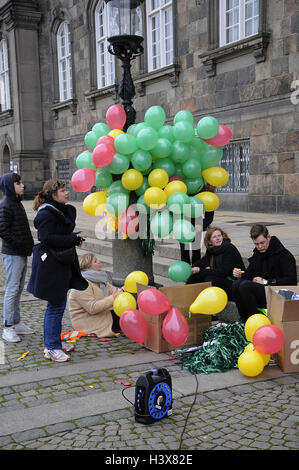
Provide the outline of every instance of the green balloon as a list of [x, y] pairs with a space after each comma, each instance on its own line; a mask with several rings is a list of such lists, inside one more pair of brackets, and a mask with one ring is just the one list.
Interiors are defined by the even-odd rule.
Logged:
[[144, 117], [144, 121], [156, 130], [159, 130], [163, 125], [165, 121], [166, 117], [164, 109], [160, 106], [151, 106], [146, 112]]
[[195, 158], [189, 158], [182, 166], [182, 170], [186, 178], [196, 178], [201, 175], [201, 164], [199, 159]]
[[149, 128], [150, 126], [150, 125], [144, 122], [139, 122], [141, 123], [136, 124], [134, 130], [134, 135], [136, 138], [138, 134], [142, 129], [146, 128]]
[[151, 167], [152, 163], [152, 158], [151, 154], [147, 151], [146, 150], [138, 149], [133, 154], [131, 158], [131, 162], [134, 168], [139, 171], [143, 171], [147, 170]]
[[90, 131], [86, 133], [84, 140], [86, 147], [92, 150], [95, 148], [98, 138], [96, 134], [92, 131]]
[[183, 179], [184, 180], [185, 180], [185, 176], [182, 169], [182, 165], [180, 164], [176, 164], [175, 167], [175, 173], [174, 175], [179, 177]]
[[146, 204], [144, 199], [144, 195], [142, 194], [138, 199], [136, 203], [136, 210], [141, 213], [144, 214], [149, 214], [150, 212], [150, 207]]
[[180, 242], [181, 243], [188, 243], [193, 241], [196, 235], [195, 228], [189, 221], [182, 218], [180, 218], [175, 221], [173, 225], [173, 232], [174, 238]]
[[100, 123], [96, 123], [93, 127], [92, 130], [97, 137], [97, 139], [98, 139], [104, 135], [107, 135], [110, 131], [111, 130], [109, 126], [106, 123], [102, 122], [98, 122]]
[[98, 188], [107, 188], [112, 182], [112, 174], [104, 168], [100, 168], [96, 173], [96, 177], [94, 185], [95, 186]]
[[193, 126], [190, 122], [186, 121], [178, 121], [174, 126], [173, 130], [174, 136], [177, 141], [184, 142], [191, 142], [194, 137], [194, 130]]
[[217, 166], [221, 159], [222, 159], [223, 153], [223, 148], [219, 147], [208, 146], [211, 147], [207, 149], [205, 153], [201, 153], [200, 156], [201, 167], [202, 171], [203, 171], [208, 168], [212, 167]]
[[127, 133], [130, 134], [134, 135], [134, 132], [136, 128], [137, 124], [132, 124], [132, 126], [131, 124], [127, 130]]
[[158, 135], [160, 138], [164, 138], [171, 142], [172, 144], [175, 140], [175, 138], [173, 132], [173, 127], [169, 125], [163, 125], [158, 131]]
[[181, 261], [176, 261], [169, 266], [168, 273], [169, 278], [174, 281], [179, 282], [183, 282], [187, 280], [191, 275], [192, 273], [192, 269], [191, 265], [185, 262]]
[[173, 176], [175, 174], [175, 170], [176, 168], [174, 163], [170, 158], [166, 157], [167, 158], [160, 159], [155, 162], [153, 166], [153, 169], [158, 169], [156, 168], [164, 169], [167, 173], [169, 177]]
[[190, 150], [190, 145], [187, 143], [181, 142], [176, 140], [172, 145], [173, 145], [173, 150], [171, 156], [172, 160], [176, 163], [180, 163], [181, 164], [185, 162], [188, 158], [190, 154], [191, 148]]
[[85, 151], [83, 152], [77, 156], [76, 160], [76, 164], [77, 168], [82, 169], [86, 168], [90, 168], [94, 169], [96, 168], [93, 162], [93, 157], [92, 152]]
[[181, 192], [177, 192], [168, 197], [167, 204], [169, 211], [173, 212], [175, 214], [183, 214], [184, 210], [184, 206], [190, 204], [189, 197], [187, 194]]
[[137, 150], [137, 146], [136, 139], [133, 135], [125, 133], [122, 133], [115, 138], [114, 143], [115, 147], [117, 151], [118, 152], [124, 155], [128, 155], [133, 153]]
[[219, 124], [217, 119], [211, 116], [206, 116], [199, 121], [196, 127], [198, 136], [203, 139], [210, 139], [213, 137], [215, 137], [219, 129]]
[[145, 175], [143, 178], [143, 182], [141, 186], [136, 190], [135, 191], [136, 195], [138, 196], [142, 196], [146, 190], [147, 189], [150, 187], [148, 181], [147, 177]]
[[121, 192], [115, 192], [108, 197], [105, 204], [106, 208], [106, 209], [110, 214], [117, 215], [122, 214], [128, 208], [129, 202], [129, 195], [126, 194]]
[[201, 217], [204, 215], [205, 210], [205, 206], [202, 200], [194, 196], [192, 196], [188, 198], [190, 202], [189, 206], [185, 206], [184, 209], [184, 216], [185, 216], [196, 219], [196, 218]]
[[181, 110], [175, 115], [174, 120], [174, 124], [177, 124], [177, 122], [181, 121], [185, 121], [190, 122], [193, 128], [194, 122], [194, 118], [191, 112], [187, 110]]
[[123, 193], [128, 194], [130, 193], [130, 190], [126, 189], [122, 184], [121, 180], [118, 180], [111, 183], [107, 190], [107, 194], [110, 196], [112, 194], [116, 192], [119, 192]]
[[172, 152], [172, 145], [170, 141], [164, 138], [158, 138], [157, 142], [155, 146], [151, 151], [151, 154], [158, 158], [165, 158], [171, 154]]
[[113, 174], [121, 174], [123, 173], [129, 168], [130, 162], [127, 156], [119, 153], [115, 153], [112, 162], [108, 165], [105, 168]]
[[173, 216], [166, 210], [165, 210], [161, 212], [158, 212], [153, 216], [151, 220], [150, 225], [151, 230], [155, 236], [159, 238], [163, 238], [169, 235], [171, 232], [173, 228]]
[[158, 140], [158, 135], [155, 129], [148, 127], [149, 128], [145, 128], [141, 129], [136, 138], [138, 146], [142, 149], [147, 151], [151, 150], [155, 147]]
[[203, 188], [204, 184], [204, 180], [201, 174], [197, 178], [191, 179], [186, 179], [185, 177], [184, 181], [187, 187], [187, 194], [189, 195], [196, 194]]

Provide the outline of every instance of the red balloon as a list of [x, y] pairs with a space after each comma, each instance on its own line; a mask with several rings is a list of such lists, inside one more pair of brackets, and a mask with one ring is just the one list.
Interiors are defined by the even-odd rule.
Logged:
[[181, 177], [177, 176], [173, 176], [169, 178], [169, 182], [176, 180], [181, 181], [185, 183], [185, 182]]
[[79, 192], [84, 192], [89, 190], [94, 185], [96, 176], [96, 170], [87, 168], [83, 168], [85, 169], [80, 169], [75, 172], [72, 176], [71, 181], [71, 183], [74, 189]]
[[118, 222], [118, 229], [125, 234], [130, 236], [131, 235], [137, 231], [139, 224], [138, 216], [137, 215], [135, 211], [130, 206], [126, 211], [119, 215]]
[[186, 319], [182, 314], [176, 307], [172, 307], [167, 314], [163, 322], [162, 327], [162, 332], [165, 339], [168, 343], [172, 345], [177, 346], [181, 345], [185, 343], [189, 335], [189, 327], [188, 323]]
[[116, 151], [116, 149], [114, 143], [114, 139], [113, 137], [108, 135], [105, 135], [101, 137], [97, 140], [96, 146], [102, 143], [103, 143], [110, 145], [113, 149], [115, 153]]
[[151, 315], [158, 315], [170, 309], [170, 303], [168, 299], [165, 294], [158, 290], [153, 288], [150, 288], [143, 291], [138, 295], [137, 302], [140, 309], [145, 313]]
[[93, 161], [96, 167], [100, 168], [104, 167], [108, 165], [112, 162], [115, 152], [111, 146], [109, 144], [105, 143], [99, 143], [101, 144], [97, 145], [93, 151]]
[[201, 139], [203, 140], [209, 144], [213, 146], [223, 146], [225, 145], [231, 140], [232, 136], [232, 132], [228, 127], [224, 125], [220, 125], [219, 128], [218, 132], [215, 137], [214, 137], [210, 139]]
[[120, 130], [124, 127], [127, 118], [125, 110], [119, 105], [111, 105], [113, 106], [109, 107], [106, 113], [106, 121], [108, 125], [111, 129], [120, 129]]
[[264, 354], [273, 354], [279, 351], [282, 347], [284, 343], [284, 335], [280, 328], [274, 325], [263, 325], [256, 330], [253, 336], [253, 343], [254, 347], [259, 353]]
[[120, 319], [120, 327], [126, 336], [132, 340], [138, 343], [144, 343], [147, 333], [147, 323], [145, 318], [141, 312], [135, 309], [128, 309], [121, 314]]

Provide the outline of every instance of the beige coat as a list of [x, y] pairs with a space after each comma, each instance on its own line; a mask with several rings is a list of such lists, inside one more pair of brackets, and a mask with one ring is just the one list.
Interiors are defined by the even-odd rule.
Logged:
[[113, 287], [109, 284], [107, 284], [107, 291], [109, 295], [105, 297], [103, 292], [100, 288], [97, 283], [88, 281], [88, 288], [83, 291], [72, 289], [69, 296], [69, 310], [72, 323], [72, 327], [76, 330], [83, 331], [89, 334], [95, 334], [99, 337], [113, 337], [117, 335], [111, 330], [113, 321], [111, 311], [114, 299], [111, 294]]

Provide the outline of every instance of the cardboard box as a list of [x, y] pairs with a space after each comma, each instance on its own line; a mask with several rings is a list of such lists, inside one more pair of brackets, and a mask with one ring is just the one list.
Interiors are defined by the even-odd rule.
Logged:
[[[167, 314], [167, 312], [159, 315], [149, 315], [142, 312], [147, 321], [148, 327], [148, 333], [144, 345], [149, 349], [157, 353], [164, 352], [186, 347], [189, 345], [199, 345], [203, 343], [204, 332], [211, 326], [211, 316], [195, 314], [189, 318], [189, 308], [198, 295], [202, 290], [211, 286], [210, 282], [204, 283], [165, 287], [161, 287], [159, 290], [165, 294], [169, 300], [172, 307], [178, 308], [188, 321], [189, 327], [189, 336], [186, 342], [180, 346], [175, 346], [170, 344], [163, 338], [162, 331], [162, 327], [163, 321]], [[137, 283], [137, 297], [141, 291], [152, 287]]]
[[283, 348], [278, 353], [274, 355], [276, 361], [283, 372], [299, 372], [299, 300], [287, 300], [275, 291], [282, 289], [287, 289], [299, 294], [299, 286], [266, 286], [266, 292], [268, 315], [272, 324], [280, 328], [284, 332], [285, 342]]

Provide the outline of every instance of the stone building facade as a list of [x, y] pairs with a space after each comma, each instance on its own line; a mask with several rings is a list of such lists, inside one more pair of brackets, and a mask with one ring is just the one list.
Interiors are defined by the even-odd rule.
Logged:
[[[142, 121], [147, 108], [153, 105], [163, 105], [169, 124], [180, 109], [189, 109], [193, 114], [196, 122], [203, 116], [212, 115], [231, 128], [233, 134], [232, 143], [226, 151], [223, 163], [231, 173], [230, 187], [221, 189], [221, 209], [298, 213], [299, 202], [299, 0], [164, 0], [145, 0], [141, 8], [144, 26], [144, 54], [134, 61], [132, 69], [136, 92], [134, 106], [137, 112], [137, 122]], [[96, 13], [101, 0], [0, 0], [0, 44], [7, 44], [8, 71], [1, 71], [9, 77], [10, 102], [0, 109], [0, 173], [14, 169], [22, 173], [30, 198], [40, 189], [45, 179], [55, 175], [69, 180], [75, 169], [76, 156], [85, 149], [84, 136], [96, 122], [105, 121], [105, 113], [109, 106], [120, 102], [116, 88], [122, 76], [119, 60], [115, 60], [115, 80], [110, 84], [99, 87]], [[149, 9], [154, 3], [157, 8], [167, 5], [172, 13], [172, 63], [151, 68], [148, 59], [150, 53], [149, 16]], [[223, 8], [248, 8], [248, 4], [258, 9], [256, 33], [223, 44]], [[58, 63], [59, 57], [57, 38], [62, 23], [67, 23], [69, 32], [71, 95], [66, 99], [62, 98]], [[77, 193], [70, 187], [72, 199], [82, 199], [84, 195]]]

